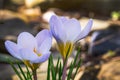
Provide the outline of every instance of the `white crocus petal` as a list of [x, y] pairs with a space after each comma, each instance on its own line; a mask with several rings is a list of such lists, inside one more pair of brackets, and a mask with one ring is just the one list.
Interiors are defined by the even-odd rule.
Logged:
[[65, 31], [63, 27], [64, 27], [61, 20], [57, 17], [58, 16], [53, 15], [50, 20], [50, 26], [51, 32], [58, 42], [61, 41], [61, 42], [65, 42], [66, 41], [65, 38], [66, 40], [66, 35]]
[[75, 41], [77, 41], [85, 37], [86, 36], [87, 36], [91, 29], [93, 24], [93, 20], [91, 19], [90, 19], [85, 28], [81, 31], [79, 35], [76, 39]]
[[37, 42], [33, 35], [29, 34], [31, 33], [26, 32], [22, 32], [18, 37], [17, 44], [18, 42], [18, 46], [19, 45], [23, 48], [28, 48], [32, 50], [37, 47]]
[[40, 57], [36, 58], [36, 60], [31, 61], [31, 63], [40, 63], [45, 61], [49, 58], [50, 54], [50, 52], [49, 52], [42, 54]]
[[75, 19], [67, 19], [63, 18], [65, 19], [62, 18], [62, 20], [64, 27], [65, 32], [66, 30], [67, 37], [67, 41], [74, 42], [74, 41], [76, 38], [80, 33], [81, 29], [80, 22]]
[[[44, 40], [48, 39], [46, 38], [52, 39], [52, 35], [50, 34], [49, 30], [46, 29], [41, 31], [35, 36], [37, 37], [35, 37], [37, 41], [38, 47], [42, 45], [41, 44], [45, 41]], [[51, 43], [51, 40], [50, 41]]]
[[9, 41], [5, 41], [5, 46], [9, 53], [16, 58], [20, 59], [21, 61], [22, 57], [21, 59], [19, 52], [19, 48], [16, 43]]
[[43, 54], [49, 51], [51, 47], [52, 43], [52, 39], [53, 38], [49, 37], [43, 41], [41, 45], [40, 47], [39, 45], [39, 52], [38, 50], [39, 53]]
[[27, 48], [23, 48], [18, 51], [20, 51], [20, 55], [22, 59], [23, 60], [27, 60], [32, 61], [38, 58], [39, 56], [31, 50]]

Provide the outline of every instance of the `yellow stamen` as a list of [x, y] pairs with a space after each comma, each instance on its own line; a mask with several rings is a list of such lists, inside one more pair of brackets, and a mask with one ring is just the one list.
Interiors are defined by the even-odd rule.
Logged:
[[36, 55], [41, 56], [43, 55], [39, 53], [39, 54]]
[[33, 51], [36, 53], [37, 53], [37, 51], [35, 47]]
[[37, 51], [35, 47], [33, 51], [39, 56], [43, 56], [42, 55], [41, 53], [37, 53]]

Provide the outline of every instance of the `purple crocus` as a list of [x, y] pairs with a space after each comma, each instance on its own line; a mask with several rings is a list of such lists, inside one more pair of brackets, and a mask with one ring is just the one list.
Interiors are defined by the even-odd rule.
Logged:
[[78, 20], [74, 19], [75, 18], [70, 19], [63, 17], [59, 17], [55, 15], [54, 14], [51, 18], [49, 24], [50, 22], [50, 29], [52, 34], [56, 40], [58, 45], [58, 48], [63, 57], [64, 58], [65, 58], [68, 51], [69, 49], [69, 54], [67, 55], [70, 55], [71, 54], [74, 47], [74, 43], [81, 39], [82, 39], [87, 36], [91, 29], [93, 22], [93, 21], [94, 20], [90, 19], [87, 24], [83, 30], [81, 30], [80, 22]]
[[36, 35], [35, 37], [29, 33], [27, 32], [23, 32], [19, 34], [21, 35], [19, 35], [17, 40], [17, 44], [11, 41], [5, 41], [5, 46], [9, 53], [16, 58], [20, 59], [21, 60], [27, 65], [33, 69], [38, 67], [40, 65], [38, 64], [45, 61], [49, 58], [50, 54], [50, 50], [52, 43], [52, 36], [49, 31], [50, 30], [44, 29], [46, 30], [43, 30]]

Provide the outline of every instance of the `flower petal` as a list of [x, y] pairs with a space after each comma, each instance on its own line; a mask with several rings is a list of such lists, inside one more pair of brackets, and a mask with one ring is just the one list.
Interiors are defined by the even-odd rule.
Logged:
[[87, 36], [91, 29], [93, 24], [93, 20], [91, 19], [90, 19], [85, 28], [81, 31], [79, 35], [76, 39], [76, 41], [77, 41], [85, 37], [86, 36]]
[[67, 37], [67, 41], [69, 41], [73, 42], [80, 33], [81, 29], [80, 22], [73, 18], [74, 19], [69, 19], [65, 18], [67, 19], [63, 18], [60, 20], [62, 20], [64, 27], [65, 32], [66, 30]]
[[38, 55], [31, 50], [27, 48], [23, 48], [18, 51], [20, 51], [20, 55], [22, 59], [23, 60], [27, 60], [32, 61], [37, 59], [38, 57]]
[[48, 52], [50, 49], [52, 45], [52, 40], [51, 36], [48, 36], [42, 43], [39, 47], [39, 48], [38, 52], [42, 54]]
[[19, 45], [23, 48], [28, 48], [32, 50], [37, 47], [37, 42], [33, 35], [29, 34], [31, 33], [26, 32], [22, 32], [18, 37], [18, 41], [17, 39], [18, 45]]
[[40, 63], [45, 61], [49, 58], [50, 54], [50, 52], [48, 52], [46, 53], [41, 55], [40, 57], [36, 58], [37, 59], [30, 62], [34, 63]]
[[[49, 31], [50, 30], [45, 29], [41, 31], [35, 36], [37, 37], [35, 37], [37, 41], [38, 47], [40, 47], [43, 42], [47, 39], [51, 40], [47, 42], [50, 44], [52, 43], [52, 36]], [[46, 42], [46, 44], [47, 44], [47, 43]]]
[[59, 40], [61, 42], [65, 42], [66, 40], [66, 34], [64, 29], [62, 28], [64, 27], [60, 19], [61, 18], [56, 17], [58, 16], [53, 15], [50, 20], [50, 29], [52, 34], [56, 39], [59, 43]]
[[16, 58], [21, 59], [19, 60], [23, 59], [20, 57], [19, 48], [16, 43], [9, 41], [5, 41], [5, 46], [9, 53]]

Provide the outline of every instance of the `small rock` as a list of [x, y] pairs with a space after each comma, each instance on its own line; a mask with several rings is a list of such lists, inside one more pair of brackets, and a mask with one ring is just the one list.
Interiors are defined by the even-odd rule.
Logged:
[[[104, 20], [93, 19], [93, 22], [92, 31], [96, 30], [105, 29], [110, 25], [110, 22], [108, 20], [102, 21]], [[86, 18], [84, 17], [79, 20], [82, 28], [85, 27], [90, 18]]]
[[27, 8], [31, 8], [32, 7], [45, 1], [46, 0], [25, 0], [25, 5]]
[[112, 25], [108, 28], [103, 30], [95, 31], [92, 36], [91, 39], [89, 50], [89, 53], [92, 55], [97, 56], [105, 53], [109, 51], [110, 50], [114, 51], [120, 49], [120, 36], [119, 38], [120, 34], [120, 27], [116, 25]]
[[102, 65], [102, 67], [97, 77], [98, 77], [99, 80], [119, 80], [120, 78], [120, 57], [117, 58], [106, 63]]
[[6, 52], [4, 45], [4, 41], [10, 39], [8, 40], [16, 41], [18, 35], [22, 32], [26, 31], [27, 32], [31, 32], [29, 33], [35, 34], [36, 32], [37, 31], [33, 30], [33, 26], [28, 26], [25, 22], [18, 18], [11, 18], [13, 19], [4, 20], [2, 25], [1, 23], [0, 26], [0, 41], [1, 47], [0, 48], [0, 52]]
[[48, 23], [52, 15], [56, 15], [54, 11], [48, 11], [44, 13], [42, 17], [43, 20]]
[[23, 7], [19, 8], [19, 10], [20, 14], [25, 15], [28, 19], [28, 20], [32, 19], [36, 19], [36, 18], [41, 16], [42, 13], [40, 7], [31, 8], [27, 8], [27, 9]]

